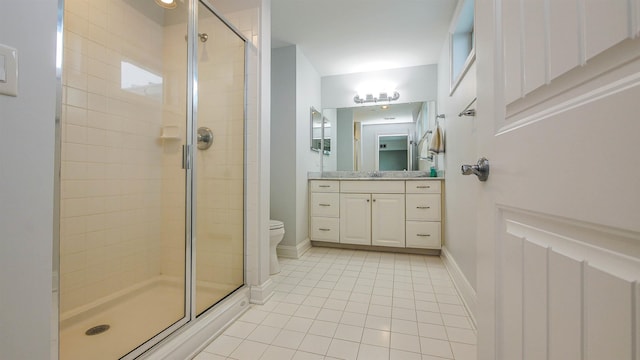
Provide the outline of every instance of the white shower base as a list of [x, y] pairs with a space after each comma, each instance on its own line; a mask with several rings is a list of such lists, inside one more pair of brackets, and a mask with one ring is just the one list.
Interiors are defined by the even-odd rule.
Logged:
[[[93, 303], [91, 307], [68, 312], [61, 315], [60, 334], [60, 360], [113, 360], [121, 357], [182, 318], [184, 310], [184, 290], [179, 282], [170, 278], [158, 277], [107, 299]], [[236, 288], [227, 285], [209, 284], [197, 284], [198, 295], [197, 300], [211, 302], [215, 299], [221, 299]], [[85, 335], [85, 330], [101, 324], [108, 324], [110, 329], [100, 334], [91, 336]]]

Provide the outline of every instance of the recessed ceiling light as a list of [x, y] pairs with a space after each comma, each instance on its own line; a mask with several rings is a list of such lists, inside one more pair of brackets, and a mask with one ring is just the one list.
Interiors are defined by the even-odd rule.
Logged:
[[380, 107], [384, 110], [385, 110], [389, 108], [389, 106], [388, 105], [384, 105]]
[[164, 8], [168, 9], [172, 9], [176, 8], [177, 4], [176, 4], [175, 0], [155, 0], [156, 4]]

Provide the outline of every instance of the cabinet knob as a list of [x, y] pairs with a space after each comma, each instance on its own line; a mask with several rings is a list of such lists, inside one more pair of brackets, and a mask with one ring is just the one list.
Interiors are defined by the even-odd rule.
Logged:
[[370, 202], [370, 200], [368, 199], [365, 201]]

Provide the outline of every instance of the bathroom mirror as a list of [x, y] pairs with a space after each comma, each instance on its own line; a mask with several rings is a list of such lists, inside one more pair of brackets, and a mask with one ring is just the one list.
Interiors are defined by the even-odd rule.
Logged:
[[329, 155], [331, 151], [331, 125], [324, 115], [313, 107], [311, 107], [310, 110], [311, 132], [311, 150], [316, 151], [322, 151], [325, 155]]
[[310, 142], [311, 146], [311, 150], [316, 151], [321, 151], [323, 134], [322, 133], [322, 114], [313, 107], [311, 107], [310, 110], [311, 132]]
[[[323, 114], [328, 120], [325, 126], [325, 138], [333, 145], [329, 156], [323, 162], [322, 171], [380, 171], [405, 170], [419, 170], [420, 159], [419, 155], [423, 145], [430, 139], [428, 131], [435, 126], [436, 101], [393, 104], [379, 104], [371, 106], [366, 106], [332, 109], [323, 109]], [[387, 161], [380, 162], [380, 144], [385, 144], [384, 140], [393, 139], [401, 136], [405, 144], [402, 149], [397, 149], [387, 152], [391, 149], [388, 144], [386, 150], [382, 150], [382, 158], [393, 156], [403, 156], [403, 166], [386, 167]]]

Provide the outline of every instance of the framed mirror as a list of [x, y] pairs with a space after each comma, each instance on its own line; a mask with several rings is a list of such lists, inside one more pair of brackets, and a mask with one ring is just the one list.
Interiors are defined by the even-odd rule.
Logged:
[[321, 151], [322, 149], [323, 127], [322, 114], [313, 107], [310, 107], [310, 113], [311, 129], [310, 138], [311, 150], [316, 151]]
[[329, 155], [331, 151], [331, 124], [322, 113], [311, 107], [310, 110], [311, 132], [311, 150], [320, 152], [321, 150], [325, 155]]

